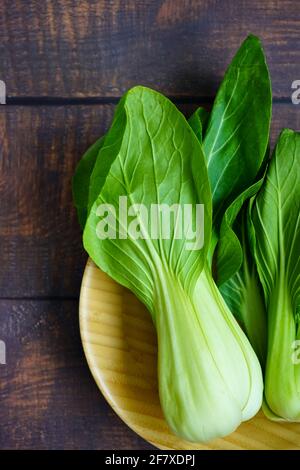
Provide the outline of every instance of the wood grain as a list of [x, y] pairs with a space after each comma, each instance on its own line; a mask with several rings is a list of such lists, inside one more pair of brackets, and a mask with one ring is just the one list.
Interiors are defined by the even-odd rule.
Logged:
[[[97, 137], [105, 132], [110, 123], [114, 105], [92, 105], [90, 106], [4, 106], [0, 107], [0, 285], [0, 297], [78, 297], [81, 278], [86, 257], [82, 248], [81, 235], [72, 201], [71, 180], [76, 163], [84, 151]], [[282, 127], [290, 127], [300, 130], [300, 108], [291, 104], [278, 104], [274, 106], [272, 136], [272, 142]], [[180, 106], [186, 115], [190, 115], [196, 104]]]
[[245, 36], [251, 32], [260, 36], [264, 44], [271, 72], [275, 97], [289, 97], [292, 80], [299, 79], [300, 43], [298, 39], [300, 20], [300, 12], [296, 0], [243, 0], [238, 2], [231, 0], [140, 0], [134, 1], [124, 0], [45, 0], [42, 7], [37, 0], [1, 0], [0, 5], [0, 79], [5, 80], [9, 97], [31, 96], [72, 97], [104, 97], [119, 96], [128, 88], [136, 84], [150, 85], [172, 95], [210, 96], [214, 94], [226, 67]]
[[133, 449], [152, 448], [124, 425], [102, 398], [89, 372], [83, 353], [79, 335], [78, 314], [78, 303], [74, 301], [8, 301], [0, 300], [0, 339], [6, 343], [7, 355], [7, 364], [0, 367], [0, 448], [11, 449]]
[[[84, 151], [109, 125], [116, 100], [126, 89], [136, 84], [148, 85], [174, 97], [195, 102], [182, 108], [188, 115], [202, 96], [207, 104], [215, 93], [227, 65], [240, 43], [249, 32], [259, 35], [263, 40], [271, 72], [275, 99], [287, 103], [274, 105], [273, 139], [283, 125], [300, 130], [299, 108], [288, 103], [291, 82], [300, 76], [299, 9], [295, 0], [241, 0], [136, 0], [46, 0], [42, 3], [35, 0], [1, 0], [0, 5], [0, 79], [6, 82], [9, 106], [0, 106], [0, 340], [6, 340], [8, 365], [0, 365], [0, 448], [138, 449], [151, 447], [118, 419], [99, 393], [89, 373], [83, 356], [78, 330], [77, 299], [86, 256], [84, 252], [71, 196], [71, 179], [76, 163]], [[266, 434], [266, 425], [257, 420], [256, 434], [266, 447], [270, 438], [275, 439], [272, 430]], [[294, 436], [294, 431], [289, 429], [275, 438], [287, 440]], [[241, 440], [232, 440], [230, 446], [241, 446]], [[251, 440], [247, 436], [243, 445], [247, 446]], [[40, 106], [48, 101], [53, 106]], [[28, 106], [14, 106], [23, 102]], [[97, 102], [103, 105], [87, 105]]]
[[82, 248], [81, 235], [72, 201], [71, 181], [76, 163], [85, 149], [105, 131], [110, 121], [113, 110], [113, 106], [87, 107], [76, 106], [62, 107], [2, 107], [0, 109], [0, 198], [1, 202], [0, 211], [0, 296], [5, 297], [78, 296], [78, 292], [85, 258]]
[[213, 449], [248, 450], [300, 449], [300, 424], [275, 423], [267, 420], [261, 412], [253, 419], [244, 423], [232, 434], [224, 438], [215, 440], [207, 444], [192, 444], [178, 438], [171, 433], [163, 417], [158, 394], [156, 366], [156, 335], [151, 318], [145, 307], [127, 290], [116, 283], [90, 261], [87, 265], [83, 279], [80, 300], [80, 328], [85, 353], [91, 370], [98, 385], [108, 402], [121, 418], [138, 434], [160, 449], [173, 449], [178, 450]]

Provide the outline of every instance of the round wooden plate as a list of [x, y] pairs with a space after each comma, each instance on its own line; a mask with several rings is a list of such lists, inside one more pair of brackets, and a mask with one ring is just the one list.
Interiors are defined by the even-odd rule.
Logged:
[[126, 289], [119, 285], [101, 271], [89, 259], [83, 278], [80, 299], [80, 328], [84, 349], [90, 369], [103, 395], [122, 420], [141, 437], [160, 449], [190, 450], [205, 449], [300, 449], [300, 424], [284, 423], [277, 423], [267, 420], [261, 412], [252, 420], [241, 425], [236, 432], [225, 438], [215, 440], [207, 444], [193, 444], [180, 439], [171, 433], [163, 417], [158, 395], [156, 368], [156, 334], [149, 314], [144, 306]]

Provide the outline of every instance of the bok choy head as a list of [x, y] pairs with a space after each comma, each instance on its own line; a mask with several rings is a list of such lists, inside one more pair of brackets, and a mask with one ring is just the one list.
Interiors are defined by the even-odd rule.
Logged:
[[254, 242], [254, 251], [258, 272], [263, 288], [268, 317], [268, 345], [265, 378], [265, 400], [264, 409], [268, 417], [272, 419], [284, 419], [292, 421], [300, 421], [300, 134], [287, 129], [281, 133], [268, 169], [265, 181], [263, 186], [252, 204], [251, 215], [251, 223], [255, 233]]
[[254, 196], [262, 185], [265, 168], [269, 153], [268, 145], [271, 116], [271, 84], [267, 65], [262, 45], [257, 37], [250, 35], [241, 45], [227, 70], [218, 92], [210, 116], [200, 107], [188, 121], [203, 146], [207, 164], [213, 199], [213, 235], [209, 251], [209, 259], [213, 259], [213, 273], [220, 290], [226, 302], [246, 333], [262, 364], [265, 364], [266, 348], [266, 312], [256, 268], [249, 246], [247, 222], [248, 203], [250, 197]]
[[262, 378], [259, 363], [247, 339], [230, 312], [214, 283], [206, 261], [211, 236], [212, 200], [206, 164], [199, 141], [183, 116], [170, 101], [158, 93], [143, 87], [137, 87], [127, 92], [117, 108], [113, 123], [98, 154], [89, 188], [91, 205], [84, 231], [84, 247], [97, 265], [119, 283], [132, 290], [147, 307], [156, 326], [158, 338], [158, 367], [160, 400], [167, 421], [174, 432], [187, 440], [204, 442], [233, 432], [241, 421], [251, 418], [260, 408], [262, 397]]

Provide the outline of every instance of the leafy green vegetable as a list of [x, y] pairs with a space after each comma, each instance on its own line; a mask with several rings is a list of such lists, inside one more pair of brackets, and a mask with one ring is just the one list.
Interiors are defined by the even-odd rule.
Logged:
[[[90, 210], [84, 232], [84, 247], [100, 268], [121, 284], [131, 289], [148, 308], [152, 316], [158, 334], [158, 368], [160, 400], [167, 421], [175, 433], [191, 441], [206, 441], [232, 432], [241, 422], [253, 416], [260, 408], [262, 393], [262, 377], [259, 363], [247, 339], [226, 305], [213, 280], [206, 261], [211, 232], [211, 195], [206, 165], [200, 144], [184, 117], [170, 101], [158, 93], [143, 87], [136, 87], [128, 92], [118, 106], [113, 124], [105, 139], [105, 144], [98, 155], [99, 171], [90, 186], [90, 193], [99, 193]], [[164, 204], [168, 207], [189, 204], [193, 208], [188, 230], [197, 223], [196, 204], [204, 204], [204, 245], [195, 249], [187, 249], [187, 231], [181, 239], [176, 236], [180, 221], [179, 212], [175, 212], [170, 224], [170, 238], [164, 236], [165, 227], [161, 218], [157, 216], [158, 238], [151, 237], [145, 207], [149, 213], [153, 204]], [[123, 196], [130, 205], [134, 218], [126, 228], [120, 209]]]
[[242, 208], [244, 213], [245, 212], [247, 200], [257, 193], [263, 182], [263, 178], [262, 178], [244, 191], [234, 201], [226, 210], [221, 224], [218, 244], [216, 252], [217, 274], [217, 281], [218, 285], [221, 285], [233, 276], [241, 266], [243, 261], [243, 247], [245, 239], [245, 224], [246, 218], [242, 216]]
[[259, 173], [264, 169], [268, 155], [268, 145], [271, 114], [271, 88], [269, 75], [263, 51], [259, 39], [251, 34], [241, 46], [228, 69], [218, 92], [211, 114], [200, 108], [190, 117], [189, 122], [199, 140], [203, 145], [204, 153], [207, 161], [209, 178], [213, 195], [213, 221], [211, 241], [208, 258], [218, 284], [221, 285], [237, 272], [242, 265], [243, 253], [241, 242], [235, 232], [234, 223], [247, 199], [257, 191], [259, 186], [255, 181]]
[[87, 150], [77, 165], [75, 173], [73, 177], [72, 185], [73, 193], [73, 198], [75, 206], [77, 210], [78, 219], [80, 224], [82, 228], [84, 228], [87, 216], [87, 208], [88, 204], [89, 194], [90, 177], [92, 172], [99, 152], [102, 147], [104, 142], [104, 138], [100, 138]]
[[296, 351], [300, 335], [299, 321], [300, 317], [300, 234], [299, 226], [300, 200], [300, 134], [287, 129], [281, 133], [262, 188], [252, 204], [251, 213], [251, 226], [255, 233], [252, 239], [255, 258], [259, 275], [263, 288], [268, 317], [268, 345], [265, 378], [265, 411], [271, 419], [275, 417], [292, 421], [300, 421], [300, 361], [297, 357]]
[[[199, 106], [189, 119], [188, 122], [193, 130], [200, 143], [202, 144], [207, 128], [209, 117], [209, 112], [203, 108]], [[214, 254], [215, 249], [218, 241], [217, 227], [213, 223], [212, 228], [211, 239], [209, 247], [207, 256], [208, 260], [208, 264], [212, 267], [212, 262]]]
[[[115, 241], [110, 239], [102, 240], [95, 238], [94, 226], [99, 222], [96, 208], [101, 204], [111, 203], [114, 207], [119, 208], [119, 195], [127, 196], [130, 204], [143, 204], [149, 207], [154, 204], [166, 204], [170, 207], [174, 204], [205, 204], [205, 239], [210, 240], [211, 208], [210, 191], [204, 159], [201, 152], [201, 148], [182, 115], [172, 103], [161, 95], [143, 87], [135, 87], [126, 94], [118, 106], [112, 126], [106, 136], [105, 143], [98, 156], [99, 168], [98, 175], [90, 186], [90, 193], [98, 193], [87, 222], [84, 234], [84, 243], [89, 233], [96, 246], [89, 246], [90, 250], [94, 249], [93, 258], [102, 262], [106, 257], [99, 253], [99, 247], [113, 244], [119, 251], [118, 244], [128, 247], [125, 252], [133, 264], [136, 256], [146, 255], [150, 266], [149, 249], [153, 256], [162, 250], [162, 242], [152, 238], [150, 233], [144, 233], [146, 226], [140, 227], [141, 237], [133, 242], [129, 239]], [[191, 275], [197, 279], [204, 265], [206, 245], [204, 250], [183, 250], [186, 240], [169, 238], [164, 241], [162, 257], [169, 257], [174, 252], [182, 257], [185, 252], [187, 256], [181, 274], [183, 282], [189, 282]], [[126, 270], [122, 274], [122, 267], [116, 263], [113, 267], [116, 276], [125, 276], [118, 282], [134, 290], [141, 299], [151, 310], [151, 303], [147, 302], [147, 292], [144, 288], [149, 278], [143, 269], [139, 272], [139, 264], [137, 259], [135, 269], [137, 279], [129, 282], [126, 276]], [[193, 177], [193, 173], [199, 177], [200, 185], [196, 187]], [[123, 167], [121, 158], [124, 153], [125, 167]], [[180, 264], [176, 262], [176, 271], [180, 270]], [[138, 207], [136, 216], [141, 216]], [[176, 125], [171, 126], [172, 118]], [[109, 251], [109, 260], [113, 252]], [[150, 115], [145, 117], [146, 110]], [[142, 247], [136, 251], [136, 246]], [[108, 194], [103, 195], [105, 189]], [[118, 225], [123, 222], [118, 220]], [[171, 183], [177, 181], [176, 185]]]
[[198, 107], [196, 110], [189, 119], [188, 121], [190, 125], [194, 131], [200, 143], [202, 143], [203, 139], [204, 136], [206, 131], [209, 118], [209, 113], [206, 109], [202, 107]]
[[[137, 87], [129, 91], [120, 102], [109, 133], [88, 151], [78, 166], [73, 182], [74, 199], [84, 231], [84, 246], [97, 265], [120, 283], [131, 289], [150, 311], [158, 334], [158, 365], [160, 398], [167, 421], [176, 433], [192, 441], [205, 441], [231, 432], [242, 421], [250, 418], [258, 409], [262, 393], [261, 371], [253, 351], [230, 311], [231, 310], [246, 333], [266, 370], [265, 412], [272, 419], [299, 420], [300, 366], [289, 361], [300, 338], [299, 276], [299, 187], [289, 195], [287, 185], [299, 186], [299, 136], [289, 131], [284, 132], [279, 141], [265, 181], [265, 171], [271, 114], [271, 86], [264, 54], [258, 38], [250, 35], [243, 43], [228, 69], [219, 90], [210, 114], [203, 108], [197, 109], [187, 123], [179, 111], [162, 95], [142, 87]], [[148, 215], [156, 203], [170, 208], [169, 238], [165, 236], [165, 223], [158, 212], [156, 238], [148, 225]], [[184, 237], [177, 237], [182, 220], [178, 207], [190, 204], [192, 208], [188, 227], [184, 227]], [[204, 204], [204, 245], [192, 229], [198, 224], [198, 204]], [[122, 214], [124, 196], [130, 207], [129, 226]], [[266, 308], [268, 312], [268, 349], [266, 339]], [[281, 381], [276, 374], [285, 378], [284, 385], [280, 390]], [[212, 269], [220, 292], [212, 279]], [[289, 156], [288, 166], [283, 159], [284, 155]], [[193, 243], [188, 239], [191, 233], [195, 235]], [[191, 250], [187, 245], [198, 246]], [[292, 349], [288, 355], [290, 341]]]
[[251, 35], [243, 43], [231, 63], [219, 89], [209, 119], [208, 126], [203, 143], [204, 154], [207, 160], [208, 172], [212, 190], [214, 223], [218, 228], [220, 224], [226, 209], [236, 198], [254, 182], [265, 156], [268, 144], [271, 113], [271, 90], [269, 74], [264, 55], [259, 39]]

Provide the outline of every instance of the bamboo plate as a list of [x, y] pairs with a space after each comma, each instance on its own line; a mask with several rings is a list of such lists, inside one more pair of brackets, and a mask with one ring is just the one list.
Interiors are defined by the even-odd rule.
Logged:
[[176, 437], [170, 432], [162, 414], [158, 396], [156, 372], [156, 334], [149, 314], [143, 305], [126, 289], [119, 285], [101, 271], [89, 259], [83, 278], [80, 299], [80, 325], [82, 341], [89, 366], [94, 378], [105, 398], [123, 421], [139, 435], [159, 449], [191, 450], [204, 449], [300, 449], [300, 424], [286, 424], [272, 422], [266, 419], [261, 412], [252, 420], [241, 425], [236, 432], [225, 438], [215, 440], [207, 445], [189, 443]]

